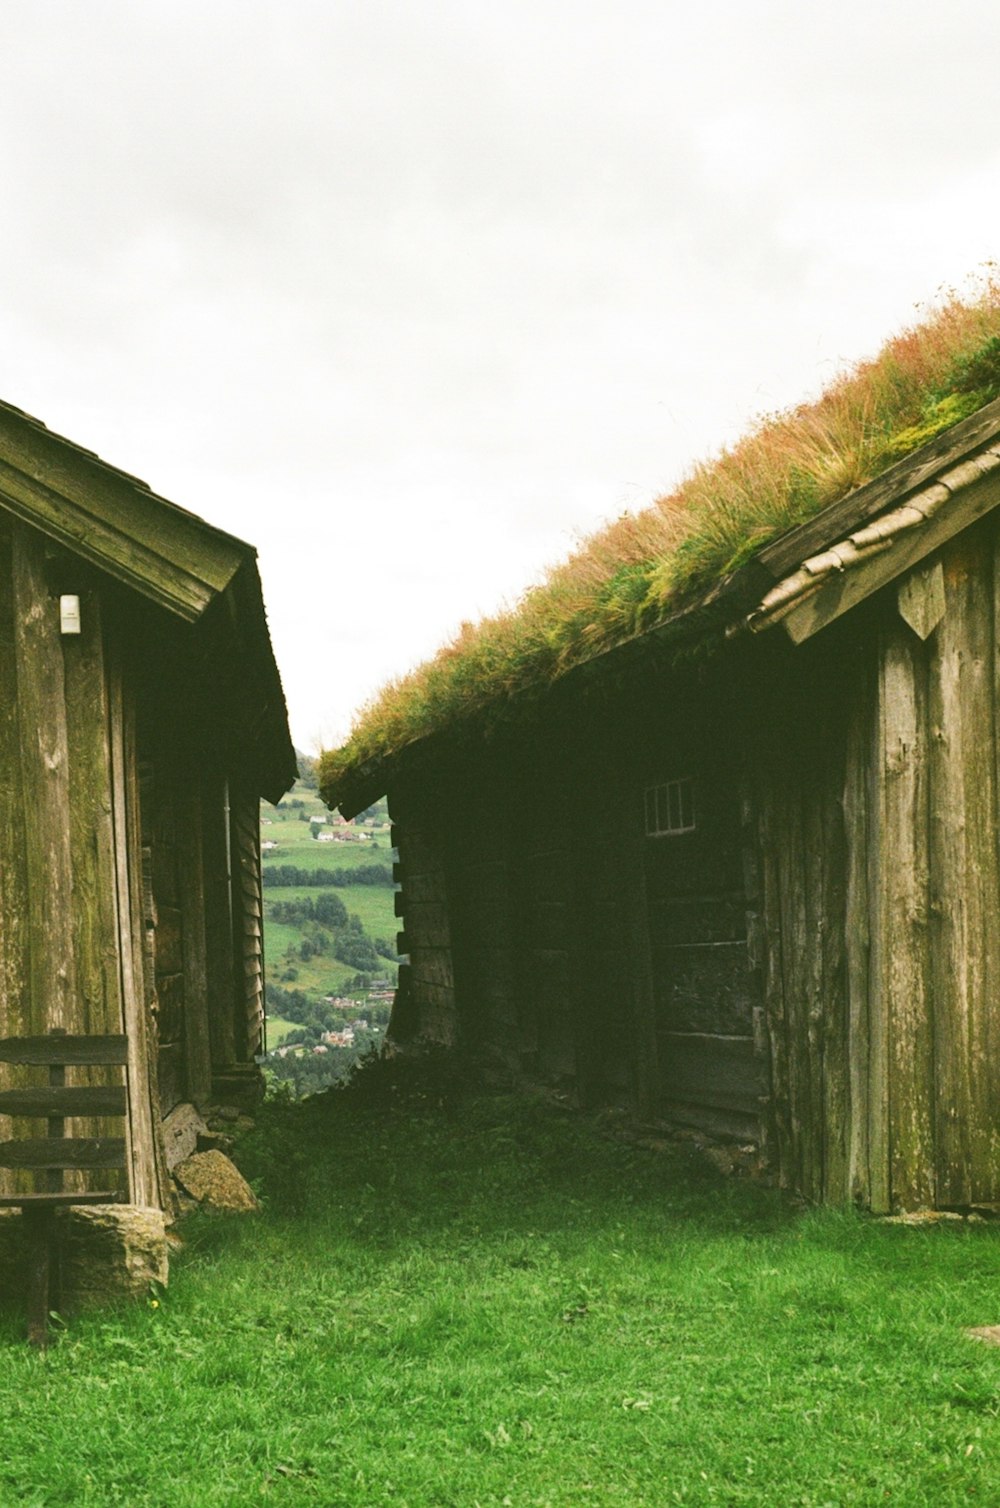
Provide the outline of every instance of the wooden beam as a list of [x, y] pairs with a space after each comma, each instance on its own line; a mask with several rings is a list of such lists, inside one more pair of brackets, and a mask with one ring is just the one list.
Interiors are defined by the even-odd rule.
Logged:
[[869, 596], [913, 567], [942, 545], [1000, 504], [1000, 469], [996, 469], [956, 492], [950, 501], [924, 523], [900, 534], [890, 546], [876, 554], [868, 561], [824, 579], [823, 584], [782, 619], [782, 626], [795, 644], [801, 643], [827, 626]]
[[113, 1116], [124, 1115], [126, 1110], [126, 1093], [123, 1085], [89, 1085], [63, 1087], [43, 1086], [32, 1088], [0, 1091], [0, 1114], [34, 1117]]
[[56, 1036], [35, 1036], [0, 1040], [0, 1061], [15, 1064], [45, 1065], [60, 1064], [73, 1066], [80, 1065], [124, 1065], [127, 1061], [127, 1038], [123, 1035], [111, 1035], [103, 1037], [86, 1037], [67, 1034]]
[[84, 1169], [119, 1169], [124, 1166], [126, 1147], [124, 1138], [93, 1138], [46, 1137], [0, 1141], [0, 1167], [41, 1170]]

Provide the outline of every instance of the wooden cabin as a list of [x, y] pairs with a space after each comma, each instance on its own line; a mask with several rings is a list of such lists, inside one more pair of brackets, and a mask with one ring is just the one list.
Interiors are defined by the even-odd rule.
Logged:
[[524, 1078], [560, 1087], [582, 1104], [624, 1103], [640, 1114], [759, 1144], [784, 1183], [815, 1201], [857, 1201], [875, 1210], [1000, 1202], [1000, 833], [998, 691], [1000, 652], [1000, 403], [993, 403], [777, 541], [669, 621], [575, 667], [496, 729], [432, 734], [357, 772], [338, 791], [345, 815], [387, 790], [398, 849], [404, 965], [391, 1028], [394, 1038], [460, 1044]]
[[[260, 797], [277, 801], [296, 776], [282, 690], [271, 650], [254, 549], [155, 495], [149, 488], [11, 407], [0, 404], [0, 1038], [51, 1033], [128, 1035], [127, 1199], [138, 1206], [169, 1207], [161, 1124], [180, 1105], [239, 1101], [255, 1080], [263, 1016], [261, 913], [258, 812]], [[0, 1065], [2, 1088], [30, 1086], [44, 1070]], [[30, 1125], [2, 1115], [0, 1138], [30, 1134]], [[0, 1172], [0, 1193], [17, 1193], [26, 1175]], [[77, 1082], [91, 1082], [103, 1070], [80, 1068]]]

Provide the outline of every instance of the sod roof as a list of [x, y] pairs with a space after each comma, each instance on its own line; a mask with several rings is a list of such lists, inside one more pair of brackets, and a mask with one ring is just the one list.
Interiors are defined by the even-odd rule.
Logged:
[[382, 689], [362, 711], [345, 745], [320, 757], [321, 792], [331, 805], [357, 806], [385, 791], [394, 761], [410, 746], [433, 735], [490, 726], [586, 661], [684, 616], [692, 621], [725, 582], [778, 538], [876, 479], [1000, 396], [1000, 283], [991, 275], [980, 280], [971, 296], [947, 295], [921, 322], [890, 339], [878, 354], [841, 376], [816, 401], [761, 419], [739, 443], [694, 468], [679, 486], [641, 512], [623, 516], [596, 533], [510, 609], [463, 628], [434, 658]]

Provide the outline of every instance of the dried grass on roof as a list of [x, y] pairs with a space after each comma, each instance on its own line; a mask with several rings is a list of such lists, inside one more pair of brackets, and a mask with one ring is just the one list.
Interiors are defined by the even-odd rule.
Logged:
[[346, 745], [321, 757], [323, 795], [335, 804], [339, 789], [362, 769], [433, 732], [488, 717], [514, 694], [545, 686], [574, 665], [656, 625], [741, 564], [765, 544], [867, 481], [1000, 394], [1000, 281], [990, 272], [979, 279], [971, 295], [948, 294], [924, 320], [890, 340], [879, 354], [837, 379], [816, 402], [761, 419], [740, 443], [697, 467], [677, 488], [637, 515], [624, 515], [589, 538], [512, 609], [463, 628], [433, 659], [385, 687], [362, 711]]

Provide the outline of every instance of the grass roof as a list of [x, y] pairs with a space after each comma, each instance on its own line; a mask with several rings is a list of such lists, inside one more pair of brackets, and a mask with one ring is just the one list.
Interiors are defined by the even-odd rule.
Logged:
[[678, 487], [637, 514], [626, 514], [594, 534], [509, 609], [462, 629], [433, 659], [383, 688], [361, 712], [345, 745], [320, 757], [321, 791], [331, 804], [368, 771], [428, 734], [492, 721], [515, 695], [544, 688], [574, 666], [662, 623], [744, 563], [769, 542], [870, 480], [1000, 394], [1000, 281], [991, 273], [979, 279], [970, 295], [947, 294], [921, 322], [897, 335], [875, 356], [838, 378], [817, 401], [760, 420], [738, 444], [694, 468]]

